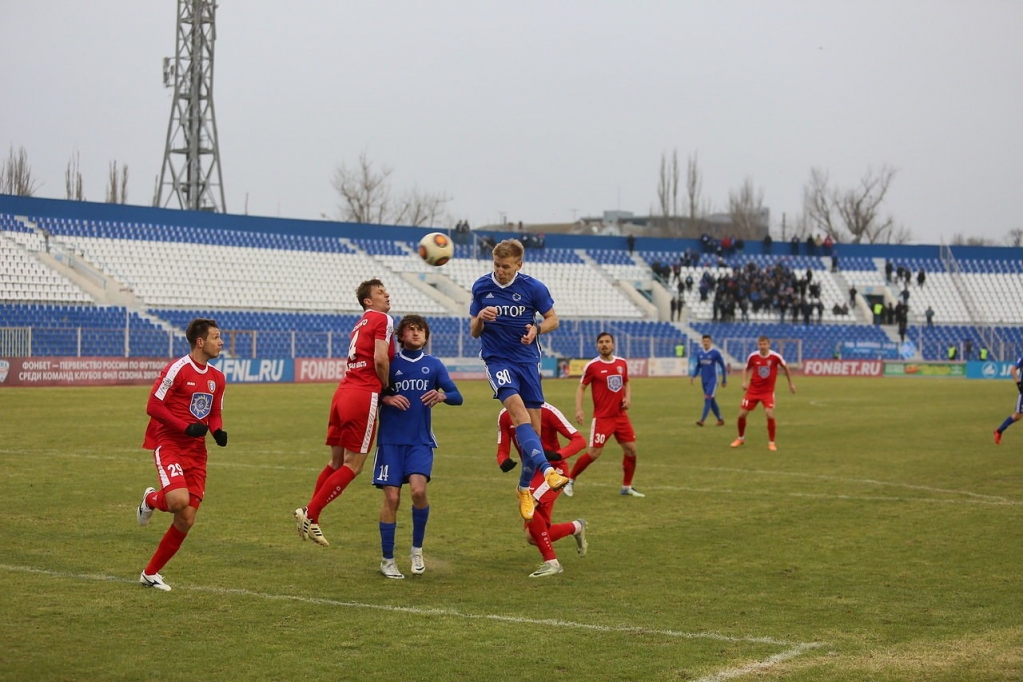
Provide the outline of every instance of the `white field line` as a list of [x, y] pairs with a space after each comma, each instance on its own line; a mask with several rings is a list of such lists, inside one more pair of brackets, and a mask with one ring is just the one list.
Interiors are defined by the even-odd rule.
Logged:
[[[903, 483], [792, 472], [717, 467], [675, 466], [679, 468], [770, 476], [786, 476], [838, 482], [846, 484], [891, 487], [938, 494], [962, 496], [969, 499], [882, 496], [824, 493], [779, 492], [764, 490], [735, 490], [727, 488], [672, 486], [661, 485], [641, 486], [644, 490], [766, 497], [784, 497], [875, 502], [895, 502], [957, 505], [1023, 506], [1024, 500], [1006, 498], [967, 491], [943, 489]], [[140, 449], [125, 455], [94, 455], [52, 450], [0, 450], [0, 454], [43, 456], [58, 456], [85, 459], [143, 463], [150, 466], [147, 452]], [[277, 471], [320, 472], [328, 459], [322, 457], [314, 467], [260, 464], [212, 459], [207, 463], [210, 468], [233, 468]], [[285, 453], [276, 451], [254, 450], [252, 454], [302, 454], [297, 452]], [[619, 485], [594, 482], [585, 485], [601, 488], [613, 488]], [[467, 481], [485, 481], [491, 478], [463, 478]], [[470, 457], [457, 455], [445, 455], [445, 459]]]
[[698, 679], [696, 682], [719, 682], [754, 673], [764, 671], [777, 664], [798, 656], [811, 649], [822, 645], [818, 643], [801, 643], [790, 649], [760, 661], [755, 661], [740, 667], [727, 669]]
[[[276, 601], [287, 601], [333, 607], [371, 610], [429, 616], [441, 616], [473, 620], [488, 620], [506, 623], [532, 625], [610, 633], [618, 633], [642, 635], [658, 635], [675, 639], [712, 640], [725, 642], [763, 644], [784, 647], [799, 648], [801, 652], [820, 645], [820, 643], [795, 643], [768, 637], [724, 635], [716, 632], [689, 632], [655, 629], [628, 625], [610, 626], [582, 622], [553, 619], [540, 619], [493, 614], [470, 614], [451, 609], [412, 607], [344, 601], [298, 595], [272, 594], [237, 588], [179, 585], [173, 590], [199, 592], [229, 596], [237, 596]], [[122, 577], [99, 574], [78, 574], [56, 571], [34, 567], [0, 564], [0, 570], [49, 576], [59, 579], [124, 583], [135, 585], [138, 581]]]

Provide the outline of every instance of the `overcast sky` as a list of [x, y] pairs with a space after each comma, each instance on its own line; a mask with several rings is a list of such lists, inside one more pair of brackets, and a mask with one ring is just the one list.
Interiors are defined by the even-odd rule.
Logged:
[[[393, 169], [393, 188], [449, 194], [451, 215], [477, 225], [499, 221], [566, 222], [614, 208], [646, 215], [656, 204], [661, 154], [696, 155], [704, 176], [703, 195], [718, 211], [748, 176], [763, 193], [774, 227], [799, 215], [811, 167], [825, 169], [838, 187], [853, 188], [867, 171], [889, 165], [897, 169], [884, 210], [911, 231], [915, 243], [949, 241], [956, 233], [999, 240], [1022, 224], [1024, 209], [1021, 0], [806, 0], [724, 1], [572, 0], [343, 2], [339, 0], [222, 0], [216, 16], [214, 99], [228, 212], [311, 219], [338, 215], [340, 200], [330, 183], [338, 165], [354, 166], [360, 154]], [[0, 151], [24, 146], [42, 197], [65, 198], [64, 169], [78, 150], [87, 200], [103, 201], [110, 161], [129, 166], [128, 202], [150, 206], [163, 157], [173, 92], [162, 83], [162, 59], [175, 54], [175, 0], [0, 0]]]

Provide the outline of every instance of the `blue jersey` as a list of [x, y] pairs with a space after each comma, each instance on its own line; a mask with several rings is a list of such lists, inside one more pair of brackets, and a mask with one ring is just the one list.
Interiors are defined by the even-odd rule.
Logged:
[[527, 346], [520, 341], [527, 332], [526, 326], [534, 323], [538, 313], [542, 315], [553, 309], [554, 303], [547, 287], [541, 282], [519, 271], [508, 285], [502, 286], [495, 281], [493, 273], [481, 277], [473, 284], [470, 311], [471, 316], [477, 316], [484, 308], [493, 306], [499, 309], [496, 321], [485, 323], [480, 337], [481, 345], [480, 357], [485, 361], [500, 360], [517, 363], [537, 363], [541, 358], [540, 346], [537, 341]]
[[721, 368], [721, 372], [724, 378], [726, 374], [726, 368], [723, 357], [718, 349], [713, 348], [706, 351], [701, 349], [697, 352], [694, 369], [691, 376], [695, 377], [700, 373], [703, 385], [712, 384], [717, 383], [717, 376], [716, 365]]
[[431, 408], [424, 406], [421, 396], [431, 390], [442, 390], [446, 396], [446, 405], [461, 405], [463, 399], [443, 363], [437, 358], [418, 351], [412, 352], [400, 350], [390, 363], [390, 386], [386, 393], [404, 395], [410, 403], [409, 409], [402, 410], [381, 403], [378, 443], [393, 445], [427, 445], [437, 448], [437, 442], [431, 428]]

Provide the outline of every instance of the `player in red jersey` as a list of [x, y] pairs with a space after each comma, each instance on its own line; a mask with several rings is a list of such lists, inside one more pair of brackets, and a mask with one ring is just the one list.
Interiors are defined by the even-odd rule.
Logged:
[[331, 450], [331, 461], [318, 476], [312, 497], [306, 506], [297, 508], [293, 514], [299, 536], [325, 547], [329, 545], [319, 526], [319, 516], [324, 507], [338, 497], [362, 470], [366, 458], [373, 444], [381, 389], [388, 387], [390, 364], [395, 352], [392, 340], [394, 323], [390, 315], [390, 296], [379, 278], [360, 283], [355, 294], [365, 312], [351, 331], [346, 372], [335, 392], [331, 405], [326, 442]]
[[738, 438], [731, 443], [731, 447], [735, 448], [743, 445], [745, 441], [746, 416], [760, 403], [764, 404], [769, 440], [768, 449], [774, 452], [777, 448], [775, 442], [776, 423], [774, 416], [775, 397], [774, 392], [779, 367], [783, 370], [787, 378], [789, 389], [792, 393], [796, 392], [789, 369], [781, 355], [770, 348], [770, 339], [766, 336], [760, 336], [757, 340], [759, 351], [749, 354], [743, 376], [742, 387], [745, 391], [737, 421]]
[[150, 417], [145, 436], [143, 447], [154, 451], [154, 460], [161, 489], [147, 488], [137, 509], [137, 520], [140, 526], [147, 526], [154, 510], [173, 513], [173, 520], [139, 579], [142, 585], [165, 591], [171, 590], [159, 572], [177, 552], [195, 521], [195, 515], [205, 495], [207, 453], [204, 435], [210, 432], [218, 446], [227, 446], [227, 433], [223, 430], [222, 407], [225, 384], [224, 375], [209, 362], [220, 355], [223, 345], [220, 331], [215, 320], [198, 318], [191, 321], [186, 330], [191, 353], [168, 364], [161, 372], [152, 387], [147, 404], [147, 413]]
[[[578, 552], [582, 557], [587, 551], [586, 528], [587, 522], [583, 519], [557, 524], [551, 524], [554, 503], [561, 491], [551, 488], [541, 470], [536, 470], [530, 482], [530, 491], [536, 502], [534, 514], [531, 520], [524, 522], [527, 542], [537, 547], [545, 562], [529, 577], [538, 578], [554, 575], [564, 572], [551, 543], [570, 535], [574, 536]], [[545, 402], [541, 407], [541, 440], [546, 458], [561, 475], [566, 475], [568, 468], [565, 460], [584, 449], [586, 445], [584, 438], [557, 408]], [[510, 456], [511, 445], [520, 450], [515, 426], [508, 410], [501, 409], [498, 419], [498, 448], [496, 456], [497, 462], [503, 472], [511, 471], [517, 464]], [[570, 440], [563, 447], [560, 443], [559, 434]]]
[[582, 402], [587, 385], [592, 385], [592, 395], [594, 410], [590, 434], [589, 451], [578, 459], [569, 477], [570, 481], [566, 486], [566, 496], [573, 497], [574, 481], [588, 466], [600, 456], [607, 441], [613, 434], [623, 450], [623, 482], [620, 494], [624, 496], [646, 497], [631, 486], [636, 466], [635, 434], [627, 413], [631, 399], [627, 363], [623, 358], [614, 356], [615, 344], [613, 335], [605, 331], [597, 336], [596, 345], [599, 355], [586, 365], [576, 393], [575, 407], [577, 423], [582, 424], [584, 416]]

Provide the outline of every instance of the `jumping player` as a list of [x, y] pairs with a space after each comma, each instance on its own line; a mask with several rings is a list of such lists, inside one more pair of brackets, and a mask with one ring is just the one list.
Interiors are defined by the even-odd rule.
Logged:
[[[537, 547], [544, 561], [529, 577], [540, 578], [559, 574], [564, 570], [557, 558], [552, 543], [570, 535], [574, 537], [579, 555], [584, 557], [588, 548], [586, 533], [587, 522], [583, 519], [557, 524], [551, 524], [554, 503], [560, 493], [548, 485], [542, 473], [538, 469], [531, 480], [530, 491], [536, 502], [536, 508], [532, 519], [524, 522], [527, 543]], [[541, 408], [541, 438], [547, 460], [564, 475], [568, 471], [565, 460], [587, 447], [583, 437], [558, 409], [548, 403], [544, 403]], [[498, 448], [496, 456], [497, 462], [503, 472], [511, 471], [517, 464], [510, 456], [511, 445], [515, 445], [523, 460], [522, 453], [510, 415], [506, 409], [501, 409], [498, 419]], [[569, 438], [569, 442], [562, 446], [559, 440], [559, 435]]]
[[624, 496], [646, 497], [632, 487], [636, 464], [635, 434], [627, 413], [631, 400], [627, 363], [624, 359], [614, 355], [615, 345], [614, 338], [609, 332], [600, 332], [595, 343], [599, 356], [587, 363], [577, 389], [575, 401], [575, 415], [577, 423], [582, 424], [584, 416], [582, 405], [586, 387], [591, 384], [594, 409], [590, 432], [589, 450], [578, 459], [572, 470], [566, 490], [566, 495], [572, 498], [574, 481], [593, 462], [600, 457], [609, 438], [613, 435], [622, 448], [623, 483], [620, 494]]
[[541, 425], [540, 412], [544, 399], [538, 367], [541, 355], [538, 336], [555, 331], [560, 324], [548, 288], [540, 281], [522, 273], [524, 248], [518, 240], [506, 239], [492, 249], [493, 271], [479, 278], [473, 285], [470, 307], [470, 335], [481, 340], [480, 357], [484, 360], [488, 379], [495, 396], [509, 412], [523, 450], [524, 462], [517, 491], [520, 512], [525, 521], [532, 519], [535, 503], [529, 487], [535, 469], [542, 471], [549, 485], [560, 490], [568, 481], [545, 458], [539, 436]]
[[373, 484], [383, 491], [383, 500], [379, 518], [382, 553], [380, 572], [392, 580], [405, 578], [396, 565], [394, 554], [395, 532], [402, 485], [408, 482], [412, 497], [412, 533], [411, 570], [414, 575], [423, 574], [426, 569], [423, 557], [423, 545], [430, 508], [427, 496], [427, 485], [431, 476], [436, 439], [431, 428], [432, 408], [438, 404], [462, 405], [463, 399], [442, 361], [422, 351], [429, 340], [430, 329], [427, 321], [421, 315], [405, 315], [397, 326], [396, 337], [401, 347], [390, 364], [390, 384], [382, 398], [378, 444], [373, 465]]
[[155, 509], [173, 514], [173, 520], [139, 579], [142, 585], [164, 591], [172, 590], [158, 571], [176, 554], [194, 523], [197, 511], [205, 495], [207, 454], [205, 435], [210, 432], [218, 446], [225, 447], [229, 436], [223, 429], [222, 408], [225, 385], [224, 375], [209, 363], [220, 355], [223, 345], [220, 331], [215, 320], [198, 318], [191, 321], [186, 330], [186, 337], [190, 345], [189, 354], [170, 363], [162, 370], [152, 387], [147, 404], [147, 413], [150, 419], [146, 432], [143, 447], [154, 451], [154, 460], [161, 489], [147, 488], [137, 509], [137, 521], [140, 526], [147, 526]]
[[698, 351], [693, 372], [690, 379], [690, 384], [693, 385], [695, 377], [700, 373], [704, 395], [704, 404], [702, 416], [695, 424], [702, 427], [710, 411], [717, 417], [717, 426], [723, 426], [724, 422], [715, 395], [718, 383], [718, 368], [721, 368], [721, 387], [726, 387], [728, 371], [720, 351], [712, 348], [712, 340], [710, 335], [704, 334], [701, 340], [702, 350]]
[[1024, 357], [1018, 357], [1017, 361], [1011, 368], [1011, 375], [1018, 388], [1018, 396], [1013, 413], [1005, 419], [998, 429], [994, 431], [994, 441], [997, 445], [1001, 444], [1002, 433], [1010, 426], [1014, 423], [1021, 420], [1022, 416], [1022, 361]]
[[383, 387], [388, 386], [390, 361], [395, 351], [392, 343], [393, 321], [390, 315], [390, 296], [379, 278], [360, 283], [356, 291], [357, 299], [365, 311], [351, 332], [346, 372], [334, 394], [330, 410], [326, 442], [331, 451], [331, 460], [318, 476], [312, 497], [306, 506], [297, 508], [293, 514], [299, 536], [325, 548], [329, 545], [320, 528], [318, 521], [323, 508], [341, 494], [362, 469], [374, 440], [379, 396]]
[[776, 423], [774, 416], [775, 397], [774, 392], [779, 367], [785, 372], [790, 392], [796, 393], [789, 369], [781, 355], [770, 348], [770, 339], [766, 336], [760, 336], [757, 341], [758, 350], [748, 356], [747, 363], [744, 370], [742, 387], [745, 392], [737, 420], [738, 436], [730, 445], [734, 448], [742, 446], [745, 441], [746, 416], [760, 403], [764, 404], [769, 439], [768, 448], [771, 452], [777, 450], [775, 441]]

